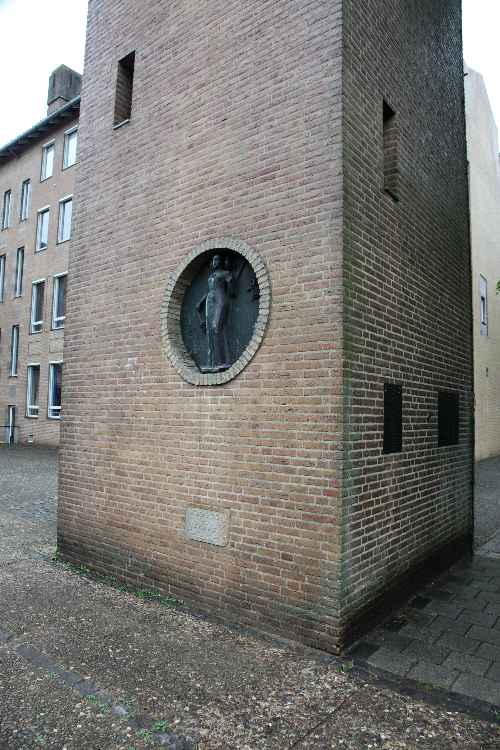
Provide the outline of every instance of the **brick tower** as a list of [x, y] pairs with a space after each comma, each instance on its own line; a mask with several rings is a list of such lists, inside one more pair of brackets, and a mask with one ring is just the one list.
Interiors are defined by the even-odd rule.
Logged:
[[[469, 240], [460, 1], [401, 0], [278, 0], [147, 3], [97, 0], [90, 5], [80, 124], [80, 171], [66, 328], [63, 440], [60, 474], [59, 543], [63, 556], [137, 583], [157, 586], [203, 609], [337, 652], [397, 594], [469, 549], [472, 519], [472, 379]], [[238, 282], [254, 324], [253, 333], [232, 366], [198, 367], [189, 354], [183, 319], [192, 288], [237, 279], [236, 268], [248, 269], [249, 284]], [[208, 313], [193, 336], [210, 327]], [[230, 314], [237, 318], [242, 304], [237, 297]]]

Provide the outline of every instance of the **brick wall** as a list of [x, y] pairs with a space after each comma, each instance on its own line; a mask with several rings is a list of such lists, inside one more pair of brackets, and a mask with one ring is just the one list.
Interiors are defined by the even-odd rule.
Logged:
[[[73, 114], [62, 123], [47, 129], [30, 145], [0, 164], [0, 201], [6, 189], [12, 190], [11, 227], [0, 232], [0, 255], [6, 255], [6, 268], [4, 302], [0, 304], [0, 442], [4, 442], [7, 405], [16, 405], [17, 439], [21, 442], [32, 441], [36, 444], [58, 445], [60, 420], [48, 418], [48, 392], [49, 362], [62, 361], [64, 330], [51, 330], [54, 276], [67, 271], [70, 241], [57, 244], [59, 201], [62, 197], [73, 194], [76, 165], [62, 170], [64, 133], [78, 123]], [[45, 279], [44, 312], [44, 325], [41, 333], [30, 336], [31, 295], [32, 280]], [[27, 366], [31, 363], [40, 365], [39, 417], [26, 418], [26, 390]], [[37, 210], [46, 206], [50, 208], [48, 247], [41, 252], [35, 252]], [[55, 140], [54, 175], [43, 181], [39, 181], [43, 144]], [[10, 377], [10, 356], [11, 330], [13, 325], [20, 325], [18, 377]], [[14, 298], [14, 280], [18, 247], [24, 247], [23, 293], [21, 297]], [[28, 177], [31, 181], [31, 201], [28, 219], [20, 222], [21, 185]]]
[[[468, 206], [465, 148], [460, 1], [437, 3], [432, 0], [361, 2], [345, 0], [344, 117], [345, 194], [344, 199], [345, 341], [345, 408], [346, 412], [342, 591], [345, 626], [374, 603], [379, 594], [404, 578], [407, 584], [418, 565], [454, 545], [459, 553], [471, 531], [472, 372]], [[383, 393], [385, 381], [403, 385], [403, 452], [383, 455]], [[397, 113], [399, 148], [398, 202], [383, 190], [383, 100]], [[458, 446], [437, 447], [437, 390], [450, 390], [460, 394], [460, 438]]]
[[[296, 635], [310, 642], [332, 641], [336, 625], [336, 574], [339, 552], [339, 511], [341, 415], [341, 222], [340, 107], [341, 35], [340, 2], [209, 2], [138, 3], [104, 0], [90, 4], [81, 116], [81, 157], [65, 361], [63, 444], [60, 474], [59, 544], [64, 555], [136, 581], [152, 582], [182, 598], [241, 621]], [[272, 283], [272, 307], [267, 333], [256, 356], [238, 378], [218, 388], [198, 388], [183, 381], [161, 351], [160, 308], [168, 276], [198, 244], [215, 236], [241, 239], [265, 260]], [[188, 505], [231, 513], [229, 545], [218, 547], [185, 539], [184, 518]], [[112, 129], [118, 60], [134, 49], [135, 53], [132, 117], [128, 124]]]

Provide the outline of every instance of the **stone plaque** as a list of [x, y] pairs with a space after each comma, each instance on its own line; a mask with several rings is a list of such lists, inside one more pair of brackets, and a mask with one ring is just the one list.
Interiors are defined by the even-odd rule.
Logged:
[[228, 542], [229, 528], [229, 514], [226, 512], [218, 512], [192, 507], [188, 507], [186, 511], [185, 526], [185, 532], [187, 537], [192, 540], [214, 545], [219, 546], [226, 546]]

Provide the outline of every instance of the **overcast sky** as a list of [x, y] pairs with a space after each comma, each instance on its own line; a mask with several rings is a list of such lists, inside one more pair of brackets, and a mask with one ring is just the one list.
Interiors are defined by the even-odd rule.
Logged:
[[[7, 142], [29, 128], [45, 116], [48, 79], [52, 70], [62, 63], [82, 73], [83, 67], [84, 43], [87, 0], [0, 0], [0, 85], [2, 93], [2, 103], [0, 113], [0, 144]], [[498, 37], [500, 26], [500, 0], [463, 0], [464, 16], [464, 50], [466, 63], [484, 75], [496, 121], [500, 125], [500, 57]]]

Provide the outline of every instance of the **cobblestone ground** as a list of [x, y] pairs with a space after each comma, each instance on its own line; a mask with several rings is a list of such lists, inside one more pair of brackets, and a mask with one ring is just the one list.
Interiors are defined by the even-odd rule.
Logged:
[[[161, 746], [179, 750], [321, 750], [341, 748], [345, 750], [492, 750], [500, 748], [500, 727], [496, 716], [486, 704], [454, 700], [427, 685], [392, 680], [373, 666], [367, 671], [341, 660], [216, 624], [163, 600], [149, 600], [145, 592], [126, 591], [50, 560], [55, 537], [55, 453], [38, 449], [0, 449], [0, 750], [141, 750]], [[468, 586], [475, 574], [465, 571], [455, 583]], [[450, 616], [429, 611], [426, 618]], [[432, 601], [449, 603], [447, 596]]]

